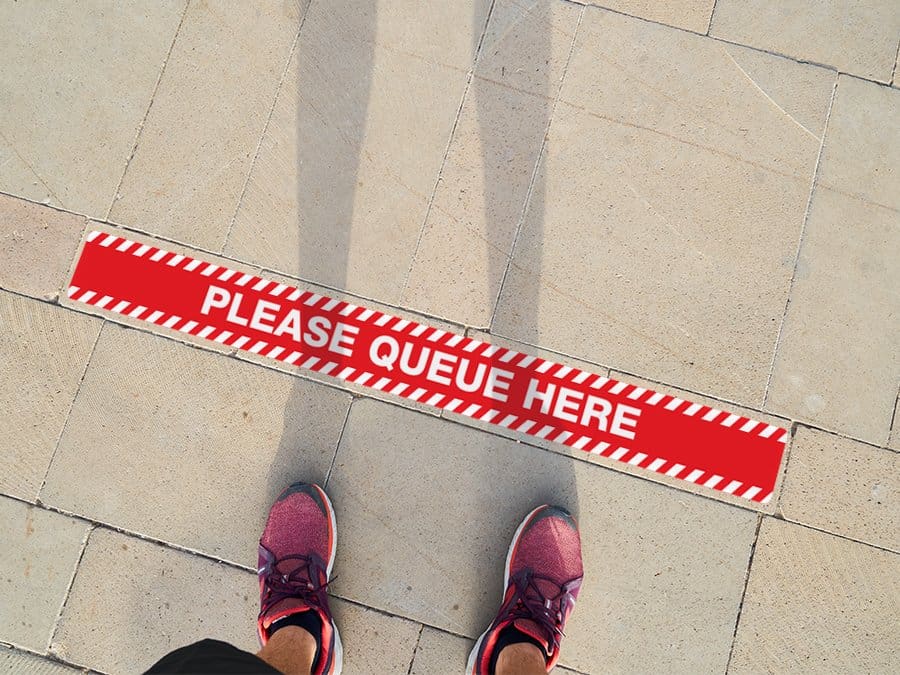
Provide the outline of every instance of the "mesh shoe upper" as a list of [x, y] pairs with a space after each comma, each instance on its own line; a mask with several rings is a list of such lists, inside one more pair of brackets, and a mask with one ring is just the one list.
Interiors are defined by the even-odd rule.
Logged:
[[321, 620], [322, 628], [314, 673], [336, 673], [335, 662], [339, 663], [341, 646], [328, 604], [327, 587], [336, 547], [336, 534], [333, 509], [324, 491], [316, 485], [297, 483], [286, 489], [271, 508], [267, 522], [259, 543], [258, 573], [260, 586], [260, 611], [258, 625], [260, 641], [265, 645], [269, 638], [271, 625], [279, 619], [301, 611], [315, 611]]
[[564, 627], [579, 593], [583, 576], [580, 537], [574, 518], [562, 508], [544, 505], [534, 510], [523, 520], [510, 546], [506, 569], [506, 586], [502, 605], [495, 619], [477, 643], [470, 659], [469, 672], [477, 674], [488, 673], [495, 645], [500, 632], [510, 625], [533, 638], [542, 645], [547, 656], [547, 671], [551, 669], [559, 660], [559, 649]]

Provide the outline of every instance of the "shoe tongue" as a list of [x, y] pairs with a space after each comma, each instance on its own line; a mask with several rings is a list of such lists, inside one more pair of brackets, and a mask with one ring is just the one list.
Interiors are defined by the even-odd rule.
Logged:
[[290, 597], [282, 600], [269, 609], [262, 620], [263, 624], [263, 628], [267, 629], [277, 620], [298, 612], [305, 611], [312, 609], [309, 604], [298, 598]]
[[532, 583], [540, 593], [543, 598], [554, 598], [560, 594], [560, 587], [552, 581], [540, 578], [533, 578]]

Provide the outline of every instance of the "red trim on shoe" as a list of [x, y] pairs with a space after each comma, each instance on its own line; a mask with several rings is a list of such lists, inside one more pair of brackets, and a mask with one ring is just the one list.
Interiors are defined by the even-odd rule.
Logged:
[[276, 621], [295, 614], [307, 611], [314, 611], [319, 616], [321, 623], [321, 634], [316, 637], [318, 648], [311, 675], [327, 675], [334, 672], [335, 661], [334, 628], [330, 617], [323, 610], [304, 604], [287, 607], [282, 610], [276, 611], [258, 619], [258, 633], [263, 646], [267, 643], [271, 635], [269, 629]]

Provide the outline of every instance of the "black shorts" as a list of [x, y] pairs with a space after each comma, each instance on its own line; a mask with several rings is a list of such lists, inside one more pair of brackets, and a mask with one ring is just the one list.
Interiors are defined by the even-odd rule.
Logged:
[[211, 639], [206, 639], [175, 650], [162, 658], [146, 672], [146, 675], [181, 674], [193, 674], [212, 675], [216, 674], [233, 675], [280, 674], [280, 672], [270, 666], [253, 654], [239, 649], [228, 643]]

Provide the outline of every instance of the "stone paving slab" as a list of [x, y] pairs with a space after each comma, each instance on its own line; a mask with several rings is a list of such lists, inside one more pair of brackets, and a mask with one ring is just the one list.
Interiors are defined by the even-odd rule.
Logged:
[[575, 4], [556, 1], [526, 4], [509, 0], [495, 4], [472, 82], [457, 122], [439, 182], [410, 268], [401, 302], [432, 314], [476, 326], [489, 326], [523, 209], [582, 10]]
[[573, 510], [580, 519], [586, 566], [585, 587], [569, 627], [563, 663], [581, 670], [723, 670], [726, 663], [757, 518], [756, 514], [686, 494], [676, 502], [665, 488], [458, 425], [374, 401], [354, 402], [328, 487], [336, 508], [341, 545], [336, 564], [335, 592], [356, 601], [468, 637], [479, 635], [495, 611], [501, 595], [502, 567], [509, 540], [523, 515], [540, 502], [553, 501]]
[[427, 675], [456, 674], [463, 671], [475, 640], [457, 636], [425, 626], [422, 632], [409, 675]]
[[7, 675], [73, 675], [86, 671], [74, 668], [46, 658], [27, 652], [20, 651], [0, 645], [0, 670]]
[[[773, 349], [786, 300], [820, 139], [798, 119], [824, 121], [835, 74], [607, 11], [586, 9], [537, 178], [535, 188], [490, 332], [566, 353], [753, 406], [762, 403]], [[753, 80], [759, 72], [761, 81], [779, 83], [769, 95]]]
[[836, 0], [781, 0], [774, 2], [763, 0], [717, 0], [710, 28], [710, 35], [747, 45], [792, 56], [799, 60], [825, 64], [842, 71], [888, 83], [891, 79], [900, 28], [900, 11], [893, 0], [862, 0], [855, 2]]
[[622, 13], [704, 34], [708, 29], [716, 0], [669, 0], [665, 2], [659, 2], [655, 0], [586, 0], [590, 4], [614, 10]]
[[322, 386], [120, 326], [105, 325], [40, 498], [46, 503], [109, 524], [249, 566], [255, 565], [258, 536], [271, 502], [286, 485], [299, 479], [325, 481], [349, 406], [350, 396]]
[[110, 215], [112, 221], [139, 229], [152, 228], [153, 233], [218, 251], [235, 211], [301, 21], [302, 9], [309, 0], [256, 3], [236, 3], [225, 0], [189, 4], [127, 171]]
[[448, 142], [490, 3], [486, 0], [434, 4], [390, 2], [360, 4], [354, 0], [312, 3], [226, 244], [226, 254], [282, 272], [393, 304], [397, 302]]
[[101, 326], [101, 321], [67, 311], [61, 308], [0, 290], [0, 360], [4, 365], [0, 370], [0, 408], [3, 412], [3, 420], [0, 424], [0, 457], [4, 468], [0, 476], [0, 492], [32, 501], [37, 497]]
[[52, 3], [1, 3], [0, 20], [6, 36], [0, 48], [0, 62], [5, 63], [0, 76], [0, 90], [16, 94], [4, 97], [4, 121], [0, 127], [0, 191], [96, 217], [105, 217], [125, 167], [186, 3], [182, 0], [163, 0], [148, 6], [139, 0], [111, 3], [100, 0], [88, 0], [73, 6]]
[[888, 552], [783, 521], [765, 518], [760, 532], [744, 601], [729, 671], [736, 674], [766, 672], [859, 672], [882, 673], [895, 672], [899, 657], [900, 627], [896, 620], [900, 598], [900, 558]]
[[[256, 617], [258, 610], [258, 585], [255, 574], [170, 548], [99, 528], [91, 536], [51, 649], [63, 658], [117, 673], [140, 672], [173, 649], [207, 637], [226, 641], [248, 651], [257, 652]], [[407, 673], [419, 632], [419, 625], [335, 599], [332, 606], [346, 647], [344, 672], [350, 675], [357, 673]]]
[[58, 296], [63, 285], [68, 264], [71, 260], [84, 227], [85, 218], [5, 195], [0, 195], [0, 287], [39, 299], [52, 300]]
[[842, 74], [838, 81], [834, 103], [828, 123], [828, 134], [822, 155], [817, 182], [817, 190], [836, 192], [895, 211], [900, 210], [900, 196], [897, 192], [895, 170], [900, 160], [900, 150], [894, 142], [881, 142], [895, 138], [900, 132], [900, 123], [897, 119], [900, 106], [900, 95], [893, 89]]
[[900, 92], [843, 75], [839, 81], [809, 214], [777, 355], [767, 405], [769, 410], [824, 426], [881, 446], [887, 442], [900, 374], [900, 352], [897, 348], [896, 316], [900, 313], [900, 298], [896, 291], [900, 282], [900, 193], [897, 189], [896, 170], [900, 163], [900, 146], [885, 139], [900, 138]]
[[831, 434], [799, 426], [790, 453], [790, 460], [780, 509], [787, 519], [811, 525], [824, 530], [900, 552], [900, 454], [866, 445]]
[[375, 673], [387, 675], [408, 675], [410, 664], [413, 658], [421, 629], [419, 624], [344, 601], [332, 598], [330, 602], [344, 648], [344, 673], [364, 675]]
[[253, 574], [206, 559], [104, 529], [97, 529], [92, 532], [51, 646], [52, 652], [69, 662], [83, 664], [111, 673], [141, 673], [170, 650], [203, 638], [214, 637], [254, 652], [258, 649], [254, 621], [258, 608], [258, 588]]
[[[12, 644], [41, 653], [45, 652], [81, 553], [88, 526], [83, 522], [54, 513], [5, 497], [0, 498], [0, 567], [0, 642]], [[0, 670], [6, 672], [3, 655], [0, 651]]]

